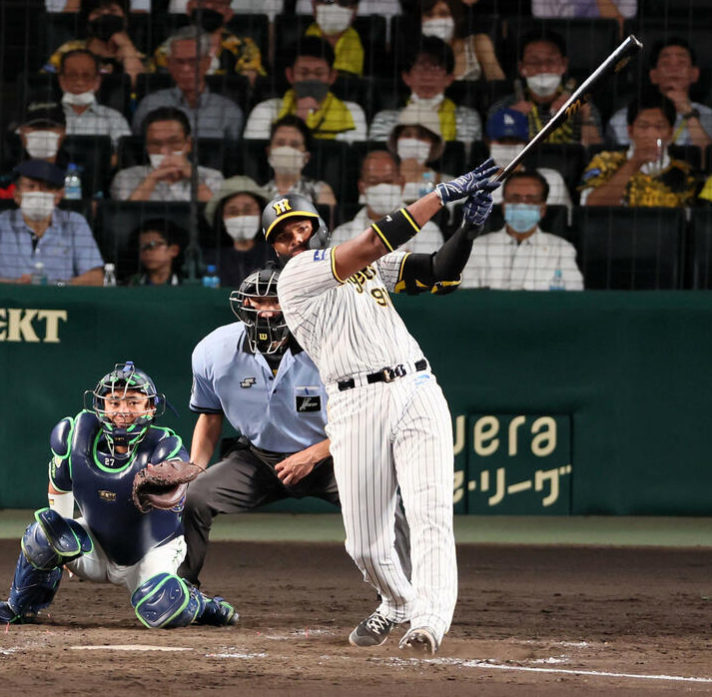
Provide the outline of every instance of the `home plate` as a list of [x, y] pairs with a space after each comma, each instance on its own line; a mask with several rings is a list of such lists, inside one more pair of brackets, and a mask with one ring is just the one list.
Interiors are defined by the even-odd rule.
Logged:
[[75, 650], [102, 650], [125, 651], [159, 651], [170, 652], [189, 651], [193, 648], [171, 647], [148, 645], [140, 645], [81, 645], [71, 646], [70, 649]]

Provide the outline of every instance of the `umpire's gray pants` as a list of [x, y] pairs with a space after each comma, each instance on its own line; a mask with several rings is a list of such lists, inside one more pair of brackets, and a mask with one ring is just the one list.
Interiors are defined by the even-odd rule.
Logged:
[[[232, 451], [221, 461], [210, 467], [189, 485], [185, 504], [184, 517], [185, 538], [187, 545], [187, 555], [177, 574], [199, 587], [199, 575], [204, 563], [213, 519], [217, 514], [245, 513], [270, 503], [290, 498], [317, 497], [339, 506], [339, 497], [331, 457], [325, 459], [316, 465], [311, 473], [294, 485], [287, 486], [282, 483], [273, 467], [287, 455], [266, 452], [251, 446]], [[409, 533], [407, 523], [399, 506], [395, 526], [397, 552], [406, 574], [410, 579]]]

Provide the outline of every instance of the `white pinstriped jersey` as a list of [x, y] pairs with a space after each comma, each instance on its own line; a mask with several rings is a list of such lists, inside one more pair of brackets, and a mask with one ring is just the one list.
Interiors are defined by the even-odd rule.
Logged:
[[281, 273], [278, 284], [278, 293], [281, 307], [290, 330], [318, 367], [322, 380], [326, 384], [356, 375], [378, 371], [384, 368], [419, 361], [424, 354], [395, 309], [389, 296], [401, 279], [402, 267], [407, 254], [401, 251], [388, 254], [345, 281], [340, 280], [335, 271], [333, 254], [335, 247], [324, 250], [308, 250], [291, 259]]

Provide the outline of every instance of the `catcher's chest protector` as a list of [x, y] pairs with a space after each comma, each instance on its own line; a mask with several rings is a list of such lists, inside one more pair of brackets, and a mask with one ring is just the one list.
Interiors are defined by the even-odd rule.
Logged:
[[133, 565], [144, 557], [149, 550], [183, 533], [180, 513], [154, 510], [143, 514], [136, 509], [132, 501], [132, 488], [135, 474], [149, 463], [159, 443], [168, 437], [179, 440], [163, 429], [150, 427], [130, 458], [124, 462], [115, 460], [109, 453], [100, 453], [97, 447], [101, 439], [100, 422], [93, 413], [83, 412], [77, 416], [72, 437], [70, 460], [73, 492], [78, 506], [93, 535], [110, 559], [121, 565]]

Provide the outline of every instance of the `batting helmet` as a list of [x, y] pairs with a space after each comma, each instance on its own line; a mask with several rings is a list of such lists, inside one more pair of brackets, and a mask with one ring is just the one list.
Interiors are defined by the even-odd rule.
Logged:
[[253, 352], [269, 355], [274, 354], [284, 348], [289, 331], [282, 312], [278, 311], [272, 316], [267, 317], [252, 300], [256, 299], [261, 300], [270, 298], [277, 302], [277, 284], [280, 273], [279, 268], [268, 266], [246, 277], [239, 289], [231, 292], [230, 297], [231, 307], [234, 313], [246, 326], [249, 345]]
[[289, 219], [299, 217], [312, 219], [313, 234], [309, 242], [310, 248], [315, 249], [324, 248], [328, 242], [329, 234], [328, 228], [315, 207], [307, 198], [301, 195], [292, 193], [276, 197], [267, 204], [262, 215], [262, 226], [266, 241], [272, 244], [276, 235], [276, 231], [282, 222]]

